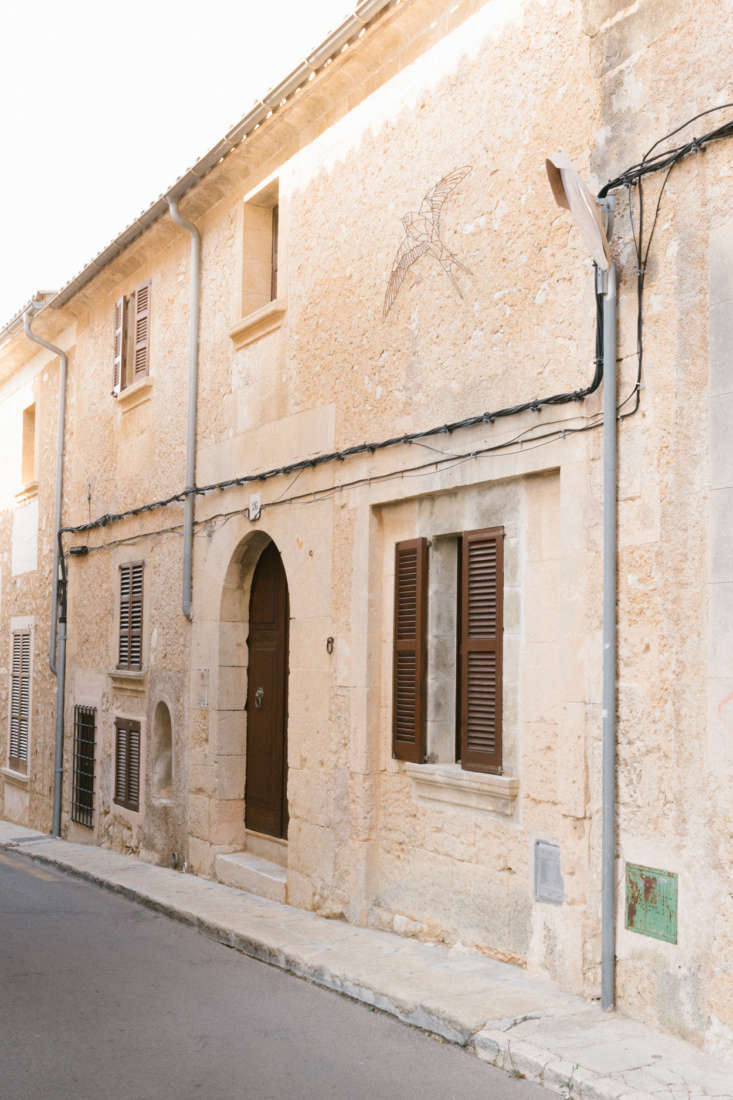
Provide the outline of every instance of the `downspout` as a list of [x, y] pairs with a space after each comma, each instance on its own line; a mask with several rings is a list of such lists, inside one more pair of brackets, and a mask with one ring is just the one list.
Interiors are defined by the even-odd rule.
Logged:
[[[63, 623], [59, 624], [59, 591], [61, 583], [59, 576], [60, 554], [60, 534], [63, 487], [63, 466], [68, 356], [62, 349], [46, 341], [32, 332], [30, 325], [32, 313], [29, 308], [23, 315], [24, 332], [28, 338], [58, 356], [60, 365], [59, 384], [55, 496], [52, 600], [49, 649], [49, 667], [56, 680], [56, 726], [53, 799], [53, 818], [52, 835], [60, 836], [63, 766], [63, 745], [64, 723], [66, 611], [64, 595], [63, 604]], [[60, 628], [61, 635], [60, 656], [57, 670], [57, 637]]]
[[616, 800], [616, 632], [617, 507], [616, 490], [617, 441], [616, 319], [617, 314], [616, 269], [612, 262], [608, 271], [600, 274], [605, 280], [603, 299], [603, 451], [603, 644], [602, 737], [602, 906], [601, 921], [602, 943], [601, 1006], [604, 1011], [612, 1009], [615, 1003], [615, 926], [616, 904], [615, 862], [616, 824], [615, 806]]
[[194, 509], [195, 495], [192, 491], [195, 487], [195, 457], [199, 344], [201, 241], [198, 228], [180, 215], [176, 200], [168, 196], [169, 211], [174, 222], [189, 232], [191, 237], [190, 287], [189, 339], [188, 354], [188, 381], [185, 482], [182, 592], [182, 612], [187, 619], [191, 621], [192, 590]]

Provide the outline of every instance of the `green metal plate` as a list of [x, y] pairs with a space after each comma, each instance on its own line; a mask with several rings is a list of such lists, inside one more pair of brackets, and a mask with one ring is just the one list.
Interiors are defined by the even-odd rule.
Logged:
[[678, 875], [674, 873], [626, 863], [626, 929], [671, 943], [677, 944]]

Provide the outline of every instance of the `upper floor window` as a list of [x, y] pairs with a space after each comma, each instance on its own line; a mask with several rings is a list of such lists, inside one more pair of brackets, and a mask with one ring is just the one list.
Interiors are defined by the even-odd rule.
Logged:
[[274, 181], [244, 204], [244, 245], [242, 299], [242, 312], [245, 317], [278, 298], [278, 249], [279, 223], [278, 182]]
[[143, 562], [120, 565], [120, 596], [118, 668], [123, 670], [138, 671], [142, 669], [143, 580]]
[[131, 294], [118, 299], [115, 306], [113, 394], [117, 394], [149, 373], [150, 316], [150, 299], [151, 285], [149, 281], [140, 286]]
[[24, 488], [36, 483], [35, 439], [35, 403], [23, 409], [22, 420], [21, 484]]

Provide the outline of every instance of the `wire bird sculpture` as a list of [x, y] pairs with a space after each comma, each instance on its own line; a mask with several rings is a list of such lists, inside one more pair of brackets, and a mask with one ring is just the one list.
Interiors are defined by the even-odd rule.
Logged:
[[472, 166], [463, 166], [453, 170], [440, 179], [438, 183], [426, 192], [417, 213], [410, 212], [401, 217], [405, 235], [396, 255], [390, 275], [383, 306], [383, 320], [386, 318], [395, 301], [407, 273], [414, 263], [426, 254], [434, 258], [450, 278], [459, 296], [464, 297], [454, 274], [455, 269], [471, 274], [470, 269], [446, 246], [441, 237], [440, 221], [443, 207], [449, 196], [458, 185], [472, 170]]

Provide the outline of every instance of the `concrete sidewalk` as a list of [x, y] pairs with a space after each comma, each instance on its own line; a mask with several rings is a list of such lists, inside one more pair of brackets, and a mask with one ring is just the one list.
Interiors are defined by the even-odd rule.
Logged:
[[72, 844], [0, 820], [0, 846], [64, 869], [194, 926], [232, 948], [373, 1006], [476, 1052], [478, 1056], [516, 1076], [522, 1075], [572, 1100], [645, 1100], [651, 1098], [733, 1097], [733, 1066], [684, 1042], [615, 1014], [605, 1015], [596, 1007], [521, 969], [457, 949], [425, 944], [391, 934], [333, 921], [200, 878], [153, 865], [97, 847]]

